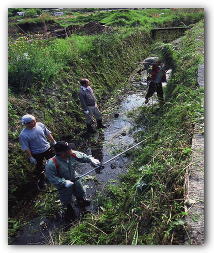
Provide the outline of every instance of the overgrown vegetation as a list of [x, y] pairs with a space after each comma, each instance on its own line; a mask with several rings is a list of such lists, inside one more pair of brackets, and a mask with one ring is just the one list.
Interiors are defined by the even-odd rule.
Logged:
[[[178, 26], [187, 26], [191, 24], [195, 23], [202, 19], [204, 14], [203, 9], [173, 8], [160, 9], [152, 8], [146, 9], [120, 9], [122, 10], [112, 9], [111, 11], [107, 11], [100, 9], [90, 9], [86, 12], [82, 11], [81, 9], [77, 10], [67, 9], [61, 11], [65, 14], [60, 17], [53, 17], [53, 10], [46, 10], [42, 12], [40, 9], [27, 9], [26, 14], [26, 18], [21, 17], [17, 18], [15, 15], [15, 9], [9, 9], [9, 14], [11, 21], [14, 20], [10, 25], [23, 25], [25, 24], [29, 26], [31, 25], [32, 31], [35, 23], [41, 24], [45, 22], [50, 22], [58, 24], [62, 27], [66, 27], [70, 25], [84, 25], [90, 22], [99, 22], [105, 25], [113, 27], [119, 29], [123, 27], [138, 28], [144, 28], [149, 29], [157, 27]], [[28, 15], [28, 13], [33, 13], [33, 12], [41, 15]], [[24, 9], [17, 9], [17, 11], [24, 11]]]
[[[27, 163], [20, 150], [18, 142], [18, 136], [22, 128], [19, 122], [20, 117], [27, 113], [31, 113], [37, 116], [37, 119], [43, 121], [52, 130], [53, 134], [57, 140], [73, 135], [76, 139], [84, 129], [84, 116], [80, 107], [77, 95], [79, 88], [79, 79], [83, 77], [88, 77], [91, 81], [98, 99], [104, 98], [106, 99], [115, 92], [117, 87], [122, 87], [127, 84], [128, 75], [135, 67], [135, 63], [148, 54], [150, 48], [149, 43], [150, 39], [146, 33], [138, 32], [126, 35], [122, 34], [102, 35], [84, 37], [75, 35], [65, 40], [60, 39], [48, 42], [42, 42], [38, 41], [30, 43], [25, 39], [21, 37], [17, 42], [10, 45], [9, 54], [9, 79], [10, 83], [9, 110], [9, 120], [10, 124], [9, 133], [9, 186], [9, 200], [12, 205], [23, 205], [21, 200], [26, 199], [24, 193], [32, 180], [32, 170], [31, 165]], [[11, 208], [10, 208], [10, 214], [16, 211]], [[142, 42], [145, 46], [143, 51], [141, 47]]]
[[[101, 34], [86, 36], [74, 34], [66, 39], [42, 40], [30, 40], [23, 36], [16, 40], [9, 41], [9, 168], [9, 211], [10, 221], [9, 228], [12, 236], [20, 225], [23, 205], [27, 206], [37, 193], [33, 186], [33, 169], [21, 152], [18, 142], [18, 136], [22, 128], [19, 121], [20, 117], [27, 113], [32, 113], [50, 128], [57, 140], [71, 136], [75, 136], [76, 140], [80, 140], [80, 134], [84, 128], [84, 117], [81, 111], [77, 97], [79, 87], [78, 80], [83, 77], [90, 79], [99, 100], [106, 99], [127, 85], [128, 77], [135, 67], [135, 63], [149, 55], [154, 46], [149, 33], [151, 27], [162, 23], [169, 24], [173, 20], [167, 16], [174, 11], [178, 15], [179, 10], [161, 10], [166, 13], [165, 19], [160, 18], [160, 10], [142, 10], [146, 17], [151, 17], [157, 21], [152, 20], [149, 27], [142, 20], [138, 20], [141, 10], [135, 10], [114, 11], [110, 14], [100, 12], [88, 15], [84, 22], [89, 22], [93, 18], [100, 22], [121, 27], [117, 22], [124, 19], [125, 26], [110, 34]], [[177, 68], [166, 91], [168, 102], [161, 111], [153, 115], [151, 110], [140, 112], [145, 117], [139, 117], [137, 121], [140, 124], [150, 118], [148, 132], [139, 137], [146, 139], [144, 147], [133, 155], [134, 162], [128, 174], [122, 177], [120, 186], [110, 186], [106, 198], [100, 197], [100, 210], [98, 215], [90, 215], [78, 226], [62, 235], [60, 244], [157, 244], [180, 243], [179, 230], [183, 228], [182, 187], [184, 167], [188, 165], [189, 145], [192, 124], [197, 117], [197, 113], [202, 113], [200, 107], [200, 99], [194, 99], [203, 95], [203, 91], [195, 89], [195, 76], [197, 65], [202, 59], [199, 53], [195, 53], [201, 41], [194, 40], [203, 29], [202, 23], [187, 34], [181, 45], [181, 49], [174, 55], [172, 46], [164, 46], [169, 54], [164, 56], [175, 59]], [[41, 207], [39, 199], [32, 215], [39, 215], [42, 209], [44, 214], [48, 214], [53, 208], [47, 196], [39, 196], [45, 197], [47, 205]], [[198, 21], [202, 16], [201, 12], [188, 13], [184, 9], [181, 13], [190, 23]], [[141, 29], [133, 29], [133, 22], [137, 22]], [[77, 22], [72, 19], [67, 23]]]
[[[141, 244], [183, 244], [185, 232], [184, 211], [184, 176], [186, 168], [192, 163], [189, 159], [191, 152], [191, 140], [193, 128], [193, 124], [203, 115], [203, 108], [201, 108], [201, 103], [203, 99], [204, 91], [196, 87], [196, 77], [195, 68], [199, 63], [203, 62], [203, 57], [201, 53], [201, 43], [203, 43], [203, 22], [190, 31], [182, 41], [180, 49], [176, 56], [176, 63], [179, 67], [170, 82], [170, 86], [173, 85], [174, 89], [170, 89], [168, 101], [161, 111], [156, 108], [143, 108], [136, 120], [141, 125], [147, 124], [147, 131], [141, 133], [140, 138], [144, 138], [145, 141], [140, 149], [132, 154], [134, 161], [127, 174], [121, 178], [121, 183], [116, 186], [109, 186], [107, 196], [100, 198], [100, 211], [98, 215], [89, 216], [83, 220], [84, 222], [64, 234], [61, 244], [130, 244], [134, 245]], [[189, 62], [193, 66], [188, 73], [191, 78], [182, 79], [185, 73], [187, 62], [182, 59], [192, 52], [192, 47], [196, 48]], [[186, 47], [187, 43], [191, 43], [191, 48]], [[195, 39], [201, 36], [200, 40]], [[181, 81], [175, 83], [175, 80]]]

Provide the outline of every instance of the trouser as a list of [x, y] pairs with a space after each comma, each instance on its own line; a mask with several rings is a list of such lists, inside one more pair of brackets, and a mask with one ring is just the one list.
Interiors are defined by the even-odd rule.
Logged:
[[38, 177], [42, 175], [40, 174], [44, 171], [45, 167], [45, 159], [47, 160], [53, 157], [55, 154], [52, 148], [50, 147], [49, 149], [42, 153], [36, 154], [32, 154], [32, 155], [36, 160], [37, 161], [35, 173]]
[[65, 188], [59, 189], [59, 195], [61, 203], [65, 206], [66, 206], [72, 202], [72, 198], [73, 194], [75, 196], [77, 200], [85, 198], [85, 196], [86, 194], [80, 181], [78, 180], [79, 181], [75, 181], [73, 185], [71, 187], [67, 188]]
[[163, 96], [163, 92], [162, 83], [158, 83], [150, 82], [149, 87], [147, 93], [145, 97], [147, 99], [151, 97], [152, 95], [153, 97], [154, 92], [157, 92], [157, 97], [158, 95], [159, 102], [163, 102], [164, 100]]
[[92, 125], [94, 122], [93, 118], [94, 116], [97, 121], [102, 120], [102, 116], [100, 111], [99, 110], [97, 106], [88, 106], [89, 114], [85, 114], [86, 118], [86, 124], [88, 125]]

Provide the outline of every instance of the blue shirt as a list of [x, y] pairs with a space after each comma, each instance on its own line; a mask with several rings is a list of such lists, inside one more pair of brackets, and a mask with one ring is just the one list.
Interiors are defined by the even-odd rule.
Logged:
[[50, 148], [50, 145], [46, 137], [47, 136], [52, 133], [46, 128], [46, 127], [43, 123], [37, 122], [35, 127], [31, 129], [26, 128], [22, 130], [19, 136], [19, 140], [21, 147], [23, 151], [28, 150], [30, 150], [32, 154], [37, 154], [42, 153], [46, 151]]

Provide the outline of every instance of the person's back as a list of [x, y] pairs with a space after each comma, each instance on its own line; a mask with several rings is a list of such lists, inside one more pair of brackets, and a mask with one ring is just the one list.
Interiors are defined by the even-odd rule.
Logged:
[[88, 106], [95, 106], [96, 102], [96, 99], [93, 93], [93, 91], [91, 87], [89, 86], [86, 88], [81, 86], [80, 89], [79, 93], [80, 101], [82, 105], [83, 109], [85, 109], [85, 105]]
[[95, 129], [93, 127], [94, 120], [93, 117], [96, 119], [97, 123], [97, 128], [105, 128], [105, 127], [102, 123], [102, 117], [101, 113], [98, 108], [96, 101], [96, 98], [90, 85], [90, 81], [87, 79], [81, 79], [80, 82], [81, 86], [80, 87], [79, 96], [82, 108], [85, 115], [87, 128], [88, 133], [94, 133], [95, 131]]
[[161, 66], [160, 62], [156, 62], [152, 67], [152, 70], [151, 70], [149, 86], [145, 97], [145, 103], [147, 104], [149, 100], [149, 99], [154, 93], [156, 90], [158, 98], [160, 103], [163, 103], [164, 100], [163, 95], [162, 82], [165, 81], [166, 77], [165, 71], [164, 70]]
[[151, 73], [151, 81], [155, 83], [161, 83], [164, 78], [165, 74], [165, 72], [161, 66], [155, 65], [153, 65]]

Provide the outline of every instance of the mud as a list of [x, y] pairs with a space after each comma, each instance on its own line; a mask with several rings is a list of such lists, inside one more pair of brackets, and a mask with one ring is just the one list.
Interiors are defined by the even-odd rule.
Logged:
[[[144, 97], [142, 93], [137, 93], [133, 94], [130, 94], [123, 100], [117, 113], [119, 114], [117, 118], [112, 118], [110, 122], [107, 123], [107, 127], [104, 131], [100, 130], [94, 135], [88, 139], [86, 153], [92, 155], [103, 163], [104, 163], [116, 155], [134, 145], [135, 141], [132, 135], [140, 129], [133, 130], [134, 124], [132, 120], [128, 115], [128, 113], [138, 108], [144, 104]], [[101, 174], [93, 173], [86, 177], [82, 180], [85, 184], [87, 196], [92, 199], [96, 199], [96, 194], [103, 191], [105, 187], [108, 183], [115, 183], [118, 181], [121, 174], [127, 172], [127, 166], [129, 162], [129, 158], [125, 154], [106, 164], [104, 169]], [[88, 164], [80, 167], [79, 174], [84, 173], [91, 169]], [[96, 202], [91, 204], [91, 211], [96, 210]]]

